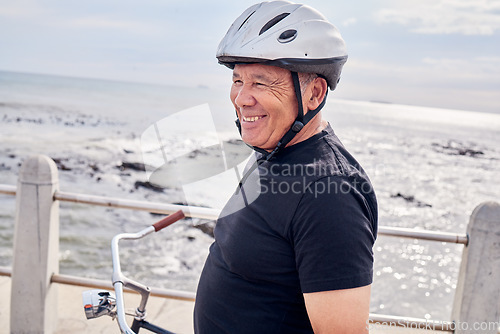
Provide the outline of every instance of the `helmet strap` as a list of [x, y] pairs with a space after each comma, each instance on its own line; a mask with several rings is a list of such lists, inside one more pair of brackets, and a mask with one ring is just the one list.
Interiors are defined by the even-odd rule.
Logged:
[[304, 115], [302, 98], [302, 94], [300, 84], [299, 76], [297, 72], [291, 71], [292, 79], [297, 100], [298, 106], [298, 113], [296, 118], [294, 122], [289, 129], [281, 139], [278, 143], [276, 147], [268, 156], [264, 159], [268, 161], [283, 148], [301, 131], [303, 127], [311, 121], [319, 112], [323, 108], [325, 104], [328, 91], [326, 93], [323, 100], [317, 108], [313, 110], [308, 111], [306, 115]]
[[298, 108], [298, 114], [296, 119], [295, 122], [300, 122], [302, 123], [304, 116], [303, 108], [302, 95], [299, 77], [297, 72], [292, 71], [291, 73], [296, 97], [297, 98]]

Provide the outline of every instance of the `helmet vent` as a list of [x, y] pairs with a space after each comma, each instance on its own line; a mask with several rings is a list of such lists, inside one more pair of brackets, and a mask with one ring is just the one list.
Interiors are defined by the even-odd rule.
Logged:
[[289, 13], [283, 13], [279, 15], [278, 15], [266, 23], [262, 28], [259, 33], [259, 35], [261, 35], [266, 31], [268, 30], [289, 15], [291, 14]]
[[287, 43], [293, 41], [297, 36], [297, 30], [293, 29], [292, 29], [284, 31], [278, 38], [278, 41], [281, 43]]
[[254, 10], [242, 23], [239, 27], [238, 30], [239, 31], [243, 26], [250, 18], [255, 12]]

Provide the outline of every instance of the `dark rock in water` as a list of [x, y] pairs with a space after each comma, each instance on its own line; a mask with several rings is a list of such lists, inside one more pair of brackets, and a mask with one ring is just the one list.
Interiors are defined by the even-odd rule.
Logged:
[[467, 144], [457, 141], [451, 140], [445, 145], [437, 143], [432, 143], [432, 145], [437, 152], [444, 153], [450, 155], [458, 155], [463, 156], [476, 157], [484, 154], [484, 152], [480, 150], [473, 148], [476, 145], [472, 143]]
[[185, 269], [186, 268], [188, 270], [192, 270], [192, 268], [186, 261], [182, 261], [181, 263]]
[[146, 169], [146, 168], [145, 164], [137, 162], [122, 162], [121, 165], [117, 166], [121, 171], [128, 169], [139, 171], [145, 171]]
[[[204, 156], [210, 155], [214, 155], [218, 153], [213, 147], [208, 147], [208, 148], [201, 150], [203, 149], [196, 149], [190, 152], [187, 156], [189, 158], [195, 158], [201, 155], [206, 155]], [[214, 151], [214, 153], [210, 152], [213, 151]], [[217, 148], [219, 147], [217, 146], [216, 146]]]
[[484, 153], [484, 152], [476, 150], [468, 149], [460, 149], [458, 152], [459, 155], [462, 155], [474, 157], [478, 155], [483, 155]]
[[390, 196], [393, 198], [398, 198], [398, 197], [402, 198], [407, 201], [409, 202], [413, 202], [415, 200], [414, 196], [412, 196], [404, 195], [398, 192], [397, 194], [393, 195]]
[[240, 139], [231, 139], [224, 141], [224, 143], [233, 144], [233, 145], [246, 146], [246, 144]]
[[193, 226], [193, 227], [200, 230], [204, 233], [212, 237], [213, 239], [214, 235], [215, 222], [211, 221], [208, 222], [194, 225]]
[[64, 171], [70, 171], [73, 169], [65, 165], [62, 161], [67, 159], [56, 158], [52, 158], [52, 159], [55, 163], [58, 169]]
[[414, 203], [415, 204], [419, 207], [432, 207], [432, 205], [425, 203], [415, 199], [415, 197], [411, 195], [405, 195], [398, 192], [397, 194], [393, 195], [391, 195], [391, 198], [401, 198], [410, 203]]
[[137, 189], [140, 187], [146, 188], [147, 189], [152, 190], [156, 192], [163, 192], [164, 188], [156, 186], [157, 185], [152, 184], [149, 182], [140, 181], [136, 181], [134, 184], [135, 189]]
[[88, 166], [95, 172], [99, 172], [100, 170], [96, 163], [90, 163]]

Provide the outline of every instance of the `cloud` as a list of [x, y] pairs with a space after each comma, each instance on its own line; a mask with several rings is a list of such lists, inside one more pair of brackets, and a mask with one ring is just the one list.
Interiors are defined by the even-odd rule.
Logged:
[[356, 18], [352, 17], [346, 19], [341, 22], [341, 25], [345, 27], [353, 25], [357, 23], [359, 21]]
[[378, 10], [374, 15], [375, 21], [382, 24], [390, 23], [394, 23], [410, 27], [410, 31], [423, 34], [452, 34], [475, 35], [492, 35], [500, 30], [500, 2], [495, 0], [409, 0], [402, 2], [395, 2], [388, 8]]

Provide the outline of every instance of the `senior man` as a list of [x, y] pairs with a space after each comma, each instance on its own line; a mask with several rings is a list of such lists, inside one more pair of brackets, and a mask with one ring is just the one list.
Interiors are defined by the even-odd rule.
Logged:
[[232, 25], [218, 47], [217, 56], [220, 63], [234, 70], [230, 97], [237, 114], [237, 122], [243, 141], [256, 150], [256, 158], [249, 165], [236, 191], [226, 205], [217, 221], [213, 243], [199, 282], [194, 317], [195, 333], [209, 333], [366, 333], [373, 268], [373, 247], [377, 229], [377, 203], [370, 181], [359, 164], [343, 146], [321, 114], [328, 90], [336, 87], [342, 67], [347, 58], [344, 41], [335, 27], [322, 14], [307, 6], [281, 0], [257, 4], [247, 9]]

